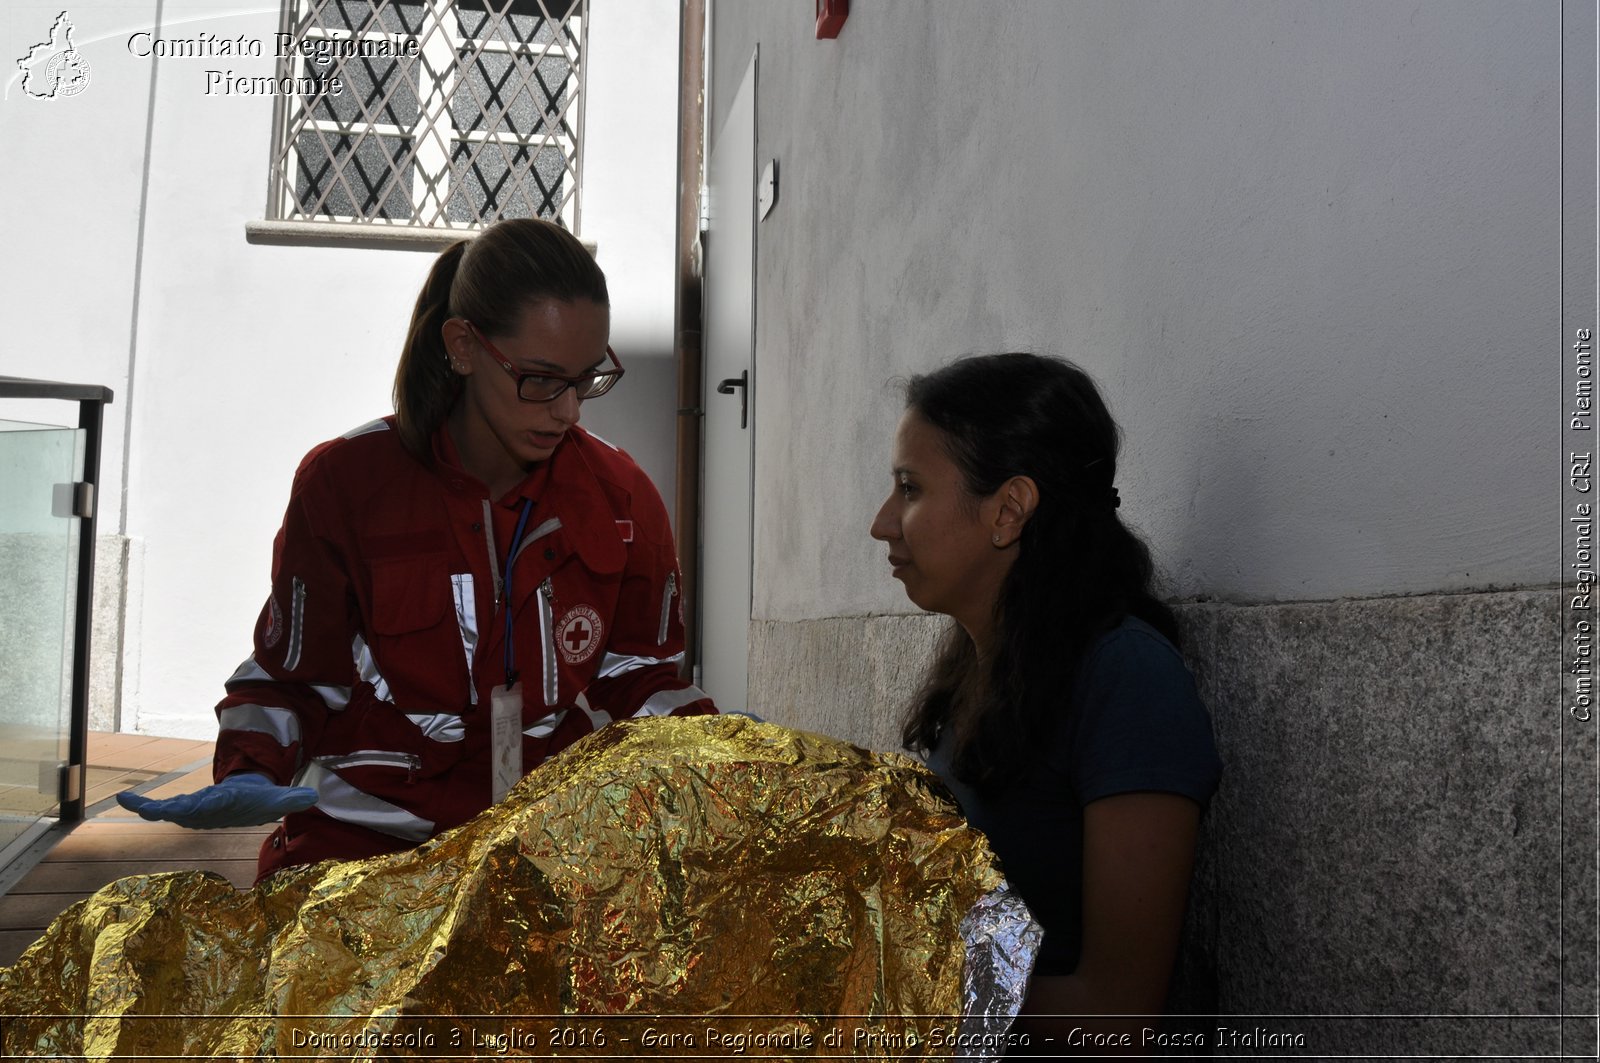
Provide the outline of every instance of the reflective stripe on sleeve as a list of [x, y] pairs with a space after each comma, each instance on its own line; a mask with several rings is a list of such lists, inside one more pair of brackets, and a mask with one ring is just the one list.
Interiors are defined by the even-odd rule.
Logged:
[[459, 715], [448, 713], [436, 714], [407, 714], [407, 719], [417, 726], [428, 739], [443, 743], [461, 742], [465, 736], [465, 726], [463, 718]]
[[[583, 713], [592, 731], [597, 731], [615, 721], [607, 713], [593, 709], [588, 702], [585, 694], [580, 692], [575, 701], [575, 708]], [[535, 728], [545, 724], [549, 724], [552, 731], [557, 726], [570, 710], [563, 709], [539, 720]], [[531, 728], [523, 732], [531, 737], [543, 737], [548, 731], [543, 734], [533, 734], [535, 729]], [[553, 754], [547, 754], [537, 762], [541, 764], [549, 760]]]
[[433, 834], [435, 823], [417, 816], [395, 805], [360, 790], [318, 762], [313, 761], [305, 765], [295, 784], [314, 788], [318, 793], [317, 809], [332, 818], [416, 843], [427, 840]]
[[567, 715], [568, 709], [560, 709], [541, 718], [523, 732], [526, 736], [534, 738], [543, 738], [553, 733]]
[[301, 740], [300, 724], [296, 715], [288, 709], [252, 704], [245, 704], [223, 708], [219, 714], [219, 729], [224, 730], [246, 731], [271, 735], [282, 746], [287, 747]]
[[676, 654], [662, 658], [643, 656], [630, 656], [607, 653], [603, 656], [596, 678], [608, 678], [628, 673], [638, 669], [661, 664], [677, 664], [685, 658], [682, 651]]
[[311, 689], [319, 695], [330, 711], [336, 712], [341, 711], [347, 707], [351, 694], [351, 687], [328, 685], [311, 685]]
[[[242, 663], [224, 685], [226, 691], [233, 694], [238, 687], [263, 683], [280, 683], [258, 663], [253, 655]], [[351, 687], [328, 684], [310, 684], [310, 689], [316, 692], [330, 711], [341, 711], [347, 707], [351, 694]]]
[[610, 715], [592, 708], [584, 693], [580, 693], [576, 700], [576, 707], [585, 714], [592, 731], [597, 731], [614, 721]]
[[388, 423], [381, 418], [379, 418], [352, 429], [343, 434], [341, 438], [348, 440], [377, 431], [385, 431], [389, 429]]
[[661, 690], [647, 698], [635, 713], [634, 717], [659, 716], [670, 714], [673, 710], [703, 699], [708, 699], [708, 694], [693, 685], [677, 690]]
[[290, 631], [284, 665], [285, 670], [292, 671], [297, 668], [301, 657], [303, 625], [306, 591], [304, 582], [297, 577], [292, 580], [292, 603]]
[[225, 690], [232, 693], [236, 686], [252, 683], [263, 682], [277, 682], [274, 678], [262, 668], [252, 655], [239, 665], [237, 669], [224, 684]]
[[358, 632], [352, 640], [352, 653], [359, 680], [372, 684], [376, 698], [388, 703], [393, 704], [392, 692], [378, 669], [370, 649], [362, 636]]

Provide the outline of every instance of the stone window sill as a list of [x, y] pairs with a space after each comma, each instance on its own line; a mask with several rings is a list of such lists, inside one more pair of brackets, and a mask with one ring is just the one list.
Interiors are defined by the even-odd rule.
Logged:
[[[339, 247], [439, 252], [460, 238], [476, 236], [477, 229], [434, 229], [419, 227], [259, 220], [245, 222], [246, 242], [257, 244], [315, 247]], [[597, 244], [589, 240], [581, 240], [592, 255], [597, 254]]]

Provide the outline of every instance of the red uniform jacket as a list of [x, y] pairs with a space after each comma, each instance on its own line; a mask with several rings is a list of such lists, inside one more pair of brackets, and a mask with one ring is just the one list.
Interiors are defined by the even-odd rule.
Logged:
[[[507, 604], [523, 698], [523, 765], [525, 770], [612, 720], [642, 715], [715, 713], [707, 695], [678, 677], [684, 646], [678, 567], [667, 514], [653, 485], [630, 457], [577, 427], [520, 486], [499, 501], [463, 470], [445, 429], [436, 434], [431, 469], [404, 451], [388, 417], [315, 448], [300, 464], [273, 555], [272, 590], [256, 627], [254, 653], [229, 680], [220, 705], [215, 777], [251, 770], [320, 792], [316, 808], [289, 816], [261, 850], [260, 873], [328, 858], [351, 858], [404, 849], [467, 820], [491, 804], [490, 702], [494, 688], [504, 687]], [[525, 499], [531, 506], [508, 573], [506, 562]]]

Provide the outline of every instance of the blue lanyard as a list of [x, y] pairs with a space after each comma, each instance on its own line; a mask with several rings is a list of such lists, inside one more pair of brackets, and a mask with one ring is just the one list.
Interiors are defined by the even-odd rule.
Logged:
[[504, 569], [505, 636], [504, 643], [504, 662], [507, 691], [516, 683], [518, 674], [514, 668], [513, 631], [513, 565], [519, 553], [521, 541], [532, 509], [532, 500], [525, 499], [513, 536], [509, 544]]

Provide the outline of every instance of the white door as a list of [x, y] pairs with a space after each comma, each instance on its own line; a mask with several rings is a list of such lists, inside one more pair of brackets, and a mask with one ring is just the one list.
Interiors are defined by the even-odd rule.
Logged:
[[724, 709], [745, 709], [748, 701], [748, 638], [751, 612], [754, 404], [754, 311], [753, 306], [756, 191], [756, 56], [751, 57], [726, 120], [713, 143], [708, 165], [708, 228], [704, 240], [704, 420], [701, 527], [700, 686]]

